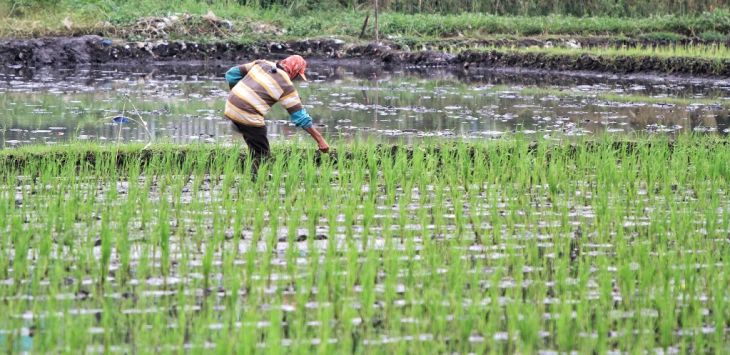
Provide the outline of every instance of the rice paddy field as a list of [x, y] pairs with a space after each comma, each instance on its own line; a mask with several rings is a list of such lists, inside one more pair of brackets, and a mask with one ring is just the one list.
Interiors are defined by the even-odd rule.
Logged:
[[76, 145], [45, 148], [32, 147], [0, 151], [0, 299], [0, 346], [7, 352], [69, 353], [86, 352], [144, 353], [212, 350], [221, 353], [346, 353], [565, 353], [721, 353], [730, 351], [730, 275], [729, 150], [724, 139], [715, 137], [639, 138], [631, 143], [605, 138], [570, 143], [517, 137], [490, 142], [426, 142], [410, 147], [393, 147], [366, 141], [342, 146], [334, 155], [319, 155], [296, 146], [277, 145], [272, 158], [262, 163], [255, 178], [241, 146], [176, 145]]
[[11, 353], [425, 353], [730, 353], [730, 161], [727, 81], [536, 76], [483, 71], [464, 76], [460, 71], [411, 68], [372, 70], [365, 67], [316, 64], [309, 71], [310, 83], [298, 86], [307, 107], [335, 151], [324, 155], [286, 120], [284, 111], [273, 111], [267, 123], [274, 154], [256, 168], [220, 114], [226, 94], [219, 67], [113, 68], [0, 73], [0, 278], [0, 351]]

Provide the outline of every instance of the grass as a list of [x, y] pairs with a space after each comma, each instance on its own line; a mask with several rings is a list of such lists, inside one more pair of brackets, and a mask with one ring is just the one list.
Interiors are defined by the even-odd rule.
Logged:
[[614, 58], [619, 56], [626, 57], [643, 57], [676, 58], [707, 59], [725, 61], [730, 59], [730, 48], [723, 44], [714, 44], [710, 45], [702, 44], [694, 44], [690, 45], [679, 45], [648, 47], [639, 46], [635, 47], [624, 46], [620, 47], [602, 47], [580, 48], [554, 47], [550, 48], [536, 47], [514, 47], [510, 48], [494, 47], [487, 48], [484, 50], [492, 50], [513, 52], [520, 53], [542, 53], [554, 55], [562, 55], [579, 56], [584, 54]]
[[524, 47], [475, 46], [471, 49], [456, 51], [468, 61], [479, 64], [482, 60], [487, 61], [491, 60], [506, 66], [529, 66], [551, 70], [567, 70], [574, 69], [625, 73], [648, 72], [674, 74], [725, 77], [727, 64], [730, 60], [730, 51], [725, 44], [696, 44], [676, 45], [640, 46], [601, 46], [581, 48], [557, 47], [540, 47], [536, 46]]
[[259, 179], [250, 179], [251, 161], [241, 160], [241, 147], [159, 145], [144, 153], [139, 145], [70, 144], [52, 147], [29, 146], [0, 152], [0, 295], [0, 346], [7, 351], [73, 352], [79, 349], [128, 352], [175, 351], [181, 347], [229, 353], [276, 352], [513, 352], [532, 353], [538, 350], [590, 352], [648, 352], [657, 349], [720, 354], [728, 349], [730, 262], [727, 257], [730, 222], [727, 201], [730, 150], [725, 139], [706, 136], [682, 136], [676, 139], [637, 137], [629, 146], [604, 138], [572, 144], [542, 140], [535, 145], [520, 136], [488, 143], [424, 143], [404, 150], [367, 143], [339, 146], [336, 158], [289, 146], [276, 146], [272, 158], [259, 167]]
[[[678, 3], [671, 0], [657, 0], [650, 3], [637, 3], [625, 0], [620, 0], [608, 3], [602, 0], [561, 0], [557, 1], [535, 0], [514, 0], [503, 2], [486, 2], [479, 0], [444, 0], [437, 2], [425, 2], [421, 0], [401, 0], [399, 1], [384, 1], [378, 4], [381, 11], [394, 11], [406, 13], [447, 13], [481, 12], [505, 15], [528, 15], [557, 14], [581, 16], [588, 16], [592, 15], [638, 17], [656, 14], [684, 13], [698, 15], [717, 8], [722, 8], [722, 2], [717, 0], [706, 0]], [[238, 0], [234, 1], [208, 0], [206, 4], [219, 4], [260, 8], [279, 8], [297, 12], [310, 10], [333, 9], [359, 9], [373, 7], [371, 0]], [[58, 2], [50, 0], [4, 0], [3, 4], [9, 6], [12, 12], [26, 12], [36, 7], [51, 6]], [[101, 7], [108, 7], [121, 2], [117, 0], [85, 0], [81, 2], [74, 0], [66, 0], [62, 3], [78, 5], [86, 4]], [[140, 2], [141, 5], [151, 5], [146, 2]]]
[[[353, 38], [359, 36], [366, 11], [362, 9], [327, 7], [312, 10], [308, 7], [274, 7], [244, 6], [231, 2], [215, 1], [208, 3], [192, 0], [184, 0], [176, 2], [126, 1], [100, 1], [82, 2], [66, 0], [57, 3], [23, 7], [18, 11], [11, 12], [12, 5], [6, 1], [0, 3], [0, 32], [0, 37], [28, 37], [93, 33], [116, 37], [125, 37], [124, 29], [129, 27], [141, 17], [152, 16], [165, 16], [175, 13], [189, 13], [195, 15], [203, 15], [210, 11], [234, 22], [234, 30], [223, 34], [212, 34], [212, 39], [244, 41], [275, 37], [270, 34], [262, 34], [252, 31], [252, 24], [265, 23], [287, 31], [276, 39], [330, 36], [342, 36]], [[716, 10], [693, 16], [679, 15], [643, 16], [633, 18], [604, 16], [582, 17], [556, 14], [545, 16], [505, 15], [500, 16], [481, 13], [438, 14], [417, 14], [398, 12], [384, 12], [379, 19], [381, 32], [385, 38], [413, 37], [428, 38], [472, 37], [476, 38], [493, 35], [512, 35], [525, 36], [548, 35], [588, 35], [637, 36], [647, 33], [655, 33], [662, 38], [680, 38], [684, 36], [710, 38], [719, 38], [714, 33], [726, 33], [730, 28], [730, 11]], [[181, 38], [200, 41], [203, 36], [193, 32]], [[371, 29], [367, 36], [372, 36]]]

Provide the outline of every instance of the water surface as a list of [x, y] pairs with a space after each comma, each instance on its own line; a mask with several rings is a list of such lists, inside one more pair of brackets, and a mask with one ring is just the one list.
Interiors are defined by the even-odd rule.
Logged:
[[[470, 74], [459, 70], [374, 69], [363, 65], [347, 66], [316, 64], [310, 68], [310, 82], [296, 82], [307, 109], [315, 119], [316, 125], [330, 138], [410, 141], [425, 137], [455, 137], [473, 139], [490, 139], [517, 131], [533, 134], [560, 136], [577, 136], [601, 133], [615, 134], [637, 132], [672, 134], [691, 132], [710, 132], [727, 133], [730, 127], [727, 107], [730, 88], [724, 86], [661, 81], [639, 82], [610, 78], [567, 78], [487, 72]], [[114, 142], [152, 141], [195, 142], [230, 142], [236, 139], [222, 113], [228, 91], [222, 76], [226, 66], [210, 66], [84, 69], [63, 70], [46, 69], [30, 72], [4, 72], [0, 77], [0, 147], [9, 147], [32, 143], [52, 144], [72, 139]], [[306, 134], [289, 123], [286, 112], [278, 106], [267, 116], [270, 139], [307, 139]], [[133, 118], [129, 123], [114, 123], [117, 116]]]

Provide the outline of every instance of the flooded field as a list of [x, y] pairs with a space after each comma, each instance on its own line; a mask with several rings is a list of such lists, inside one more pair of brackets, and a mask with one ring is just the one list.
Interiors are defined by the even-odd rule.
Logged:
[[49, 70], [0, 74], [0, 144], [0, 177], [0, 349], [9, 352], [60, 353], [130, 353], [214, 351], [218, 353], [544, 353], [730, 353], [730, 155], [726, 135], [730, 129], [730, 86], [718, 81], [624, 80], [612, 77], [567, 77], [422, 69], [370, 70], [362, 66], [315, 65], [299, 91], [318, 125], [337, 145], [335, 155], [318, 155], [281, 109], [273, 111], [267, 129], [274, 140], [288, 137], [252, 175], [252, 163], [220, 114], [227, 94], [220, 74], [225, 67], [109, 68], [102, 70]]
[[[310, 83], [297, 83], [306, 106], [318, 125], [329, 137], [350, 140], [368, 137], [390, 141], [406, 141], [423, 137], [457, 137], [475, 139], [494, 138], [516, 131], [546, 135], [578, 136], [596, 133], [621, 133], [642, 132], [666, 134], [681, 132], [717, 132], [724, 135], [730, 128], [729, 108], [730, 83], [628, 81], [615, 78], [547, 78], [542, 75], [499, 74], [486, 72], [469, 74], [455, 70], [372, 70], [362, 66], [319, 65], [310, 68]], [[165, 141], [180, 142], [230, 142], [233, 138], [229, 123], [221, 116], [227, 92], [222, 76], [225, 67], [185, 67], [120, 68], [64, 70], [44, 69], [30, 74], [16, 71], [0, 74], [0, 147], [11, 147], [32, 143], [52, 144], [72, 139], [108, 142]], [[289, 123], [284, 110], [277, 108], [270, 114], [268, 128], [272, 139], [294, 136], [305, 140], [304, 135]], [[115, 120], [119, 116], [144, 119], [149, 132], [133, 121]]]
[[260, 166], [258, 179], [251, 179], [250, 162], [240, 163], [240, 146], [198, 145], [183, 157], [175, 146], [156, 148], [152, 156], [136, 159], [140, 146], [122, 149], [129, 157], [121, 161], [115, 148], [105, 145], [86, 152], [68, 149], [26, 160], [5, 154], [0, 157], [0, 301], [0, 347], [7, 351], [136, 353], [214, 350], [221, 353], [282, 352], [365, 353], [570, 353], [721, 353], [730, 351], [730, 256], [729, 149], [709, 137], [681, 138], [671, 146], [660, 137], [629, 147], [610, 143], [559, 145], [541, 139], [536, 147], [521, 139], [442, 145], [427, 144], [395, 152], [360, 143], [347, 147], [348, 157], [315, 156], [311, 150], [275, 149], [273, 158]]

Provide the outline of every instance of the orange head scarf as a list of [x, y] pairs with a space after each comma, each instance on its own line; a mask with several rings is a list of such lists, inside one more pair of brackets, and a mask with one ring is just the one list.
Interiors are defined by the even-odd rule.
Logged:
[[289, 76], [292, 80], [299, 76], [305, 81], [307, 81], [305, 74], [307, 63], [301, 56], [297, 55], [292, 55], [280, 61], [279, 64]]

